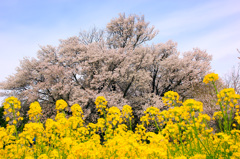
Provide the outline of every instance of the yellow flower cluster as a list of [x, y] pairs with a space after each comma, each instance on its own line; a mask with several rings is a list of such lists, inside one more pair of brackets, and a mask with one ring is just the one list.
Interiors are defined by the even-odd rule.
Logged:
[[203, 83], [208, 84], [210, 82], [214, 82], [218, 80], [219, 78], [218, 74], [213, 73], [209, 73], [211, 74], [208, 74], [204, 77], [203, 82]]
[[121, 113], [119, 109], [119, 108], [112, 106], [114, 107], [109, 108], [108, 110], [107, 117], [106, 119], [108, 123], [112, 123], [113, 126], [116, 126], [118, 122], [119, 123], [122, 123]]
[[[235, 127], [237, 126], [232, 120], [234, 112], [235, 112], [235, 118], [234, 118], [237, 122], [239, 124], [238, 122], [239, 110], [239, 103], [240, 95], [236, 94], [234, 89], [232, 88], [228, 88], [221, 90], [218, 94], [218, 91], [215, 82], [218, 78], [218, 75], [213, 73], [211, 74], [206, 75], [203, 82], [207, 84], [210, 80], [211, 81], [215, 89], [217, 96], [218, 100], [216, 104], [220, 106], [220, 110], [222, 111], [216, 112], [214, 114], [213, 120], [217, 119], [219, 124], [220, 131], [222, 131], [229, 134], [232, 128], [231, 129], [232, 126]], [[239, 125], [238, 126], [239, 129]]]
[[97, 129], [98, 129], [102, 132], [104, 132], [106, 122], [104, 118], [98, 118], [98, 121], [96, 125]]
[[133, 117], [132, 110], [131, 106], [127, 105], [124, 105], [122, 111], [122, 117], [124, 122], [129, 125], [130, 130], [132, 130], [132, 121]]
[[217, 94], [218, 100], [217, 105], [221, 104], [220, 103], [221, 101], [223, 105], [228, 105], [232, 108], [234, 107], [238, 107], [240, 106], [236, 104], [238, 104], [238, 100], [240, 99], [240, 95], [235, 93], [235, 90], [232, 88], [226, 88], [228, 89], [224, 89], [220, 91], [218, 95]]
[[133, 119], [131, 118], [133, 118], [132, 114], [132, 110], [131, 106], [127, 105], [124, 105], [122, 111], [123, 118], [124, 117]]
[[177, 106], [179, 102], [180, 104], [181, 102], [179, 100], [179, 94], [177, 92], [171, 91], [169, 91], [165, 93], [163, 98], [162, 99], [163, 103], [168, 106], [170, 107], [173, 106]]
[[5, 109], [9, 109], [11, 108], [14, 109], [12, 108], [19, 109], [21, 108], [21, 103], [16, 97], [10, 96], [12, 97], [8, 97], [7, 100], [6, 98], [4, 104], [3, 102], [4, 108]]
[[[218, 100], [216, 104], [217, 105], [219, 105], [221, 109], [221, 111], [217, 112], [214, 113], [214, 119], [222, 120], [222, 119], [224, 120], [224, 124], [223, 126], [219, 125], [220, 127], [220, 129], [224, 129], [224, 131], [230, 131], [230, 126], [233, 124], [232, 117], [235, 110], [235, 119], [239, 125], [240, 123], [238, 122], [239, 112], [239, 103], [240, 95], [236, 94], [234, 89], [232, 88], [227, 88], [222, 90], [217, 94], [217, 96]], [[232, 126], [236, 126], [235, 124]]]
[[56, 109], [59, 110], [63, 110], [68, 106], [67, 102], [62, 99], [58, 100], [56, 102]]
[[40, 104], [36, 101], [30, 104], [30, 110], [28, 112], [29, 118], [31, 121], [32, 117], [35, 121], [36, 120], [38, 119], [39, 121], [41, 114], [42, 116], [42, 110]]
[[105, 112], [107, 107], [107, 103], [108, 103], [106, 99], [102, 96], [98, 96], [96, 99], [95, 104], [98, 111], [99, 113], [100, 111], [100, 114], [105, 116]]
[[83, 117], [83, 112], [81, 106], [79, 104], [75, 104], [71, 106], [72, 115], [74, 116]]
[[158, 115], [159, 113], [159, 109], [155, 107], [151, 106], [152, 107], [147, 108], [146, 111], [144, 111], [145, 114], [149, 114], [151, 116]]
[[4, 110], [5, 110], [3, 114], [6, 116], [6, 121], [8, 121], [12, 120], [12, 122], [15, 126], [16, 125], [18, 120], [23, 120], [23, 117], [20, 117], [20, 113], [19, 111], [21, 107], [21, 102], [15, 97], [11, 96], [11, 97], [6, 98], [4, 103], [3, 104]]
[[192, 110], [198, 112], [202, 112], [203, 110], [203, 104], [200, 102], [193, 99], [187, 99], [183, 104], [183, 105], [186, 109], [191, 111]]
[[[9, 125], [5, 128], [0, 127], [0, 155], [3, 159], [12, 158], [43, 159], [47, 158], [51, 159], [62, 158], [66, 159], [87, 158], [92, 158], [96, 159], [109, 158], [124, 159], [128, 158], [133, 159], [148, 158], [171, 159], [196, 159], [219, 158], [231, 158], [235, 159], [240, 158], [240, 130], [236, 127], [234, 128], [228, 127], [228, 131], [221, 131], [213, 134], [213, 128], [208, 125], [211, 119], [208, 115], [202, 113], [203, 109], [202, 103], [192, 99], [188, 99], [182, 103], [178, 102], [179, 98], [174, 92], [168, 92], [165, 97], [168, 104], [173, 104], [168, 101], [175, 101], [177, 104], [167, 110], [161, 111], [155, 107], [148, 107], [141, 118], [142, 124], [138, 124], [131, 128], [132, 107], [124, 105], [122, 111], [116, 107], [106, 108], [107, 102], [104, 97], [98, 97], [95, 102], [98, 110], [103, 113], [97, 121], [97, 123], [85, 123], [83, 119], [83, 113], [81, 107], [77, 104], [72, 105], [71, 109], [72, 113], [72, 117], [66, 118], [64, 112], [57, 113], [55, 120], [51, 119], [47, 119], [45, 123], [38, 122], [25, 124], [23, 131], [17, 134], [16, 125]], [[239, 96], [234, 93], [232, 89], [227, 89], [220, 92], [218, 96], [218, 104], [225, 108], [232, 103], [230, 114], [235, 110], [238, 115], [239, 107], [235, 100], [239, 100]], [[224, 119], [226, 118], [226, 111], [215, 112], [214, 117]], [[67, 106], [64, 100], [57, 104], [56, 110], [64, 110]], [[6, 103], [3, 108], [8, 109], [12, 106], [13, 112], [17, 107], [10, 103], [8, 107]], [[234, 119], [236, 124], [240, 124], [240, 116], [236, 115]], [[39, 105], [33, 102], [33, 106]]]
[[160, 111], [158, 108], [152, 106], [148, 108], [147, 108], [145, 112], [144, 110], [144, 114], [146, 114], [140, 118], [140, 122], [141, 120], [143, 125], [145, 122], [148, 126], [149, 125], [151, 121], [155, 121], [156, 123], [156, 117], [159, 115]]
[[[203, 158], [212, 157], [217, 154], [219, 158], [225, 158], [229, 156], [237, 158], [239, 154], [240, 142], [240, 130], [232, 130], [230, 136], [224, 133], [212, 134], [212, 129], [208, 128], [207, 123], [210, 119], [209, 115], [198, 113], [198, 115], [193, 113], [202, 109], [202, 105], [198, 102], [194, 100], [187, 100], [179, 107], [174, 107], [164, 111], [160, 112], [158, 108], [150, 107], [145, 111], [146, 120], [156, 121], [158, 127], [162, 129], [157, 133], [149, 131], [147, 133], [147, 128], [143, 124], [137, 125], [134, 131], [129, 131], [127, 125], [123, 124], [122, 118], [129, 117], [132, 112], [132, 108], [126, 104], [121, 111], [116, 107], [112, 107], [106, 110], [106, 119], [100, 117], [95, 125], [94, 123], [85, 124], [81, 117], [82, 111], [76, 103], [72, 108], [73, 116], [67, 119], [63, 113], [57, 113], [56, 120], [48, 119], [44, 127], [42, 123], [30, 123], [26, 124], [23, 131], [17, 137], [18, 139], [14, 136], [15, 128], [10, 125], [6, 128], [0, 128], [0, 155], [3, 158], [66, 158], [68, 159], [83, 158], [158, 158], [162, 159], [173, 158]], [[102, 143], [99, 131], [105, 137]]]

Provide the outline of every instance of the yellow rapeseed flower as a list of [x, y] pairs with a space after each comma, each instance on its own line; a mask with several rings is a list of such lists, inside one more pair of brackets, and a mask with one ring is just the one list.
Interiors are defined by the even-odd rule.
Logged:
[[108, 122], [112, 122], [113, 125], [115, 125], [119, 122], [120, 124], [122, 121], [121, 117], [121, 113], [119, 109], [119, 108], [112, 106], [114, 107], [109, 108], [107, 115], [107, 118], [106, 118]]
[[152, 116], [157, 115], [158, 115], [160, 111], [158, 108], [152, 106], [148, 108], [147, 108], [145, 112], [143, 113], [148, 114]]
[[97, 107], [98, 113], [99, 111], [102, 116], [106, 110], [107, 106], [107, 102], [108, 103], [106, 99], [102, 96], [98, 96], [96, 99], [95, 103], [96, 105], [96, 109]]
[[18, 120], [23, 120], [23, 117], [19, 117]]
[[208, 84], [210, 82], [214, 82], [218, 80], [219, 78], [218, 74], [213, 73], [209, 73], [211, 74], [208, 74], [204, 77], [203, 82], [203, 83]]
[[123, 117], [130, 118], [128, 117], [132, 118], [132, 110], [131, 106], [127, 105], [124, 105], [122, 111]]
[[30, 121], [32, 117], [33, 118], [35, 119], [41, 117], [39, 116], [43, 114], [41, 113], [42, 111], [40, 104], [36, 101], [30, 104], [30, 110], [28, 112], [29, 117]]
[[203, 110], [203, 106], [202, 102], [197, 101], [193, 99], [186, 99], [188, 100], [184, 101], [183, 105], [187, 110], [191, 110], [192, 108], [192, 110], [202, 112]]
[[10, 108], [8, 110], [11, 114], [13, 110], [14, 109]]
[[98, 105], [107, 105], [107, 100], [102, 96], [98, 96], [96, 99], [95, 104]]
[[42, 154], [36, 159], [48, 159], [49, 158], [46, 154]]
[[81, 106], [79, 104], [75, 104], [71, 106], [72, 115], [75, 116], [79, 116], [83, 117], [83, 112]]
[[62, 99], [58, 100], [56, 102], [56, 109], [58, 110], [62, 110], [68, 106], [67, 102]]
[[17, 124], [17, 121], [15, 120], [13, 120], [13, 124]]
[[163, 96], [162, 100], [164, 104], [170, 106], [168, 107], [173, 106], [177, 106], [177, 103], [181, 103], [179, 100], [179, 94], [177, 92], [171, 91], [167, 91], [169, 92], [164, 93], [164, 98]]

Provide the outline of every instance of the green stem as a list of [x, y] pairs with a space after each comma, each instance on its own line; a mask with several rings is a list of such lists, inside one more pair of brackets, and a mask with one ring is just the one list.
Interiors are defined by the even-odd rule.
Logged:
[[212, 81], [212, 83], [214, 87], [216, 94], [218, 94], [218, 90], [217, 89], [214, 81]]
[[[196, 126], [195, 119], [194, 115], [190, 115], [192, 116], [192, 117], [194, 125], [194, 129], [196, 138], [198, 139], [198, 143], [196, 144], [198, 144], [198, 148], [199, 148], [201, 154], [201, 150], [199, 142], [201, 143], [208, 154], [210, 157], [210, 154], [207, 149], [206, 147], [202, 142], [198, 136], [198, 134]], [[192, 114], [192, 109], [193, 111], [192, 106], [192, 104], [191, 107], [191, 114]]]
[[177, 105], [176, 101], [174, 100], [172, 100], [173, 106], [176, 107]]
[[129, 117], [130, 129], [132, 131], [131, 119], [130, 115]]
[[152, 115], [154, 118], [155, 124], [159, 132], [160, 132], [160, 129], [157, 123], [156, 118]]
[[[16, 114], [14, 106], [14, 104], [11, 104], [12, 109], [13, 113], [13, 121], [16, 121]], [[16, 137], [16, 140], [18, 140], [18, 134], [17, 127], [17, 123], [14, 123], [15, 128], [16, 132], [16, 136], [15, 134]]]
[[231, 125], [233, 121], [232, 120], [233, 108], [231, 108], [229, 120], [229, 133], [231, 130]]
[[[198, 140], [197, 145], [200, 152], [201, 154], [201, 150], [199, 142], [200, 139], [199, 139], [196, 126], [195, 119], [194, 115], [192, 115], [191, 116], [194, 124], [194, 129], [195, 135]], [[191, 114], [192, 114], [192, 105], [191, 107]]]
[[[224, 131], [225, 133], [228, 129], [227, 120], [227, 105], [225, 109], [225, 114], [224, 111], [222, 103], [223, 102], [219, 102], [220, 107], [223, 115], [224, 123]], [[218, 96], [218, 92], [214, 81], [212, 81], [212, 83], [214, 87], [216, 93]]]
[[228, 107], [228, 102], [225, 107], [225, 127], [228, 134], [229, 134], [228, 130], [229, 124], [229, 119], [227, 118], [229, 118], [227, 113], [228, 109], [227, 105]]
[[104, 109], [102, 109], [106, 123], [107, 123], [106, 114]]
[[222, 126], [222, 122], [221, 118], [218, 119], [220, 131], [223, 131]]
[[177, 124], [179, 129], [180, 135], [180, 142], [182, 147], [183, 155], [185, 155], [184, 147], [182, 139], [182, 135], [181, 126], [178, 124], [180, 123]]

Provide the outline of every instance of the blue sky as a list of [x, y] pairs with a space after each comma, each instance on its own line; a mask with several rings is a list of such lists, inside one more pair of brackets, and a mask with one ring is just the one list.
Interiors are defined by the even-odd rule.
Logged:
[[164, 0], [108, 0], [110, 1], [102, 0], [48, 0], [0, 0], [0, 81], [3, 81], [8, 76], [15, 73], [15, 68], [19, 65], [19, 61], [25, 57], [36, 57], [39, 46], [50, 45], [58, 46], [59, 39], [65, 39], [72, 36], [78, 35], [79, 32], [93, 27], [104, 28], [111, 19], [117, 17], [119, 13], [145, 15], [145, 19], [160, 32], [152, 41], [154, 44], [172, 40], [178, 43], [178, 50], [182, 52], [190, 50], [195, 47], [205, 50], [210, 54], [213, 55], [212, 68], [215, 72], [223, 76], [235, 65], [240, 61], [236, 58], [240, 56], [236, 49], [240, 47], [240, 0], [234, 0]]

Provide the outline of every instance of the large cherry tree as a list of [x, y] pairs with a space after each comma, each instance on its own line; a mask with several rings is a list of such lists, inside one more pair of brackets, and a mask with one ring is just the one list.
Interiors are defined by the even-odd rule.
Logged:
[[153, 45], [147, 45], [144, 43], [156, 37], [157, 33], [153, 27], [149, 27], [149, 23], [145, 21], [144, 16], [133, 15], [125, 16], [125, 14], [120, 14], [118, 18], [114, 18], [107, 25], [105, 30], [98, 30], [95, 28], [88, 32], [85, 31], [76, 36], [60, 41], [59, 46], [45, 46], [41, 47], [37, 54], [37, 58], [27, 58], [23, 59], [15, 74], [8, 77], [6, 81], [2, 82], [0, 86], [10, 95], [15, 95], [24, 103], [26, 103], [23, 112], [27, 110], [30, 102], [37, 101], [41, 103], [45, 115], [44, 119], [49, 118], [53, 118], [55, 114], [55, 102], [59, 99], [64, 99], [70, 105], [77, 103], [81, 105], [85, 113], [85, 118], [89, 121], [95, 121], [97, 117], [94, 102], [97, 96], [104, 96], [109, 102], [109, 106], [115, 105], [121, 108], [124, 104], [132, 105], [136, 119], [146, 107], [154, 105], [160, 108], [164, 107], [160, 98], [169, 90], [176, 91], [184, 98], [192, 97], [192, 86], [201, 82], [204, 76], [210, 69], [211, 56], [206, 53], [206, 51], [195, 48], [191, 51], [180, 54], [177, 48], [177, 43], [170, 41]]

